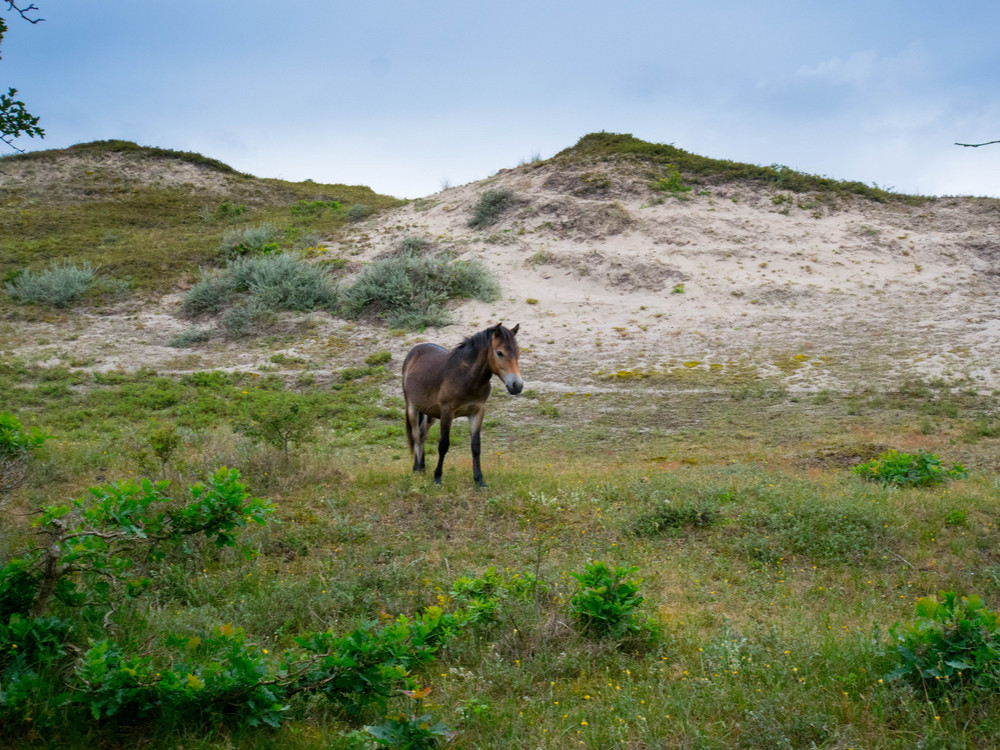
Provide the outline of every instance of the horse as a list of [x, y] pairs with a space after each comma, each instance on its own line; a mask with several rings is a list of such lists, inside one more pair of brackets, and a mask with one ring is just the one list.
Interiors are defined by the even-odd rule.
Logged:
[[402, 369], [406, 430], [409, 447], [414, 459], [413, 472], [425, 471], [425, 444], [431, 425], [437, 420], [441, 421], [438, 448], [438, 459], [433, 481], [440, 485], [445, 457], [450, 445], [450, 426], [456, 417], [468, 417], [470, 422], [474, 481], [478, 487], [485, 487], [480, 462], [480, 433], [493, 374], [500, 378], [510, 394], [517, 395], [523, 391], [523, 381], [519, 371], [519, 348], [515, 337], [519, 329], [519, 323], [511, 330], [497, 324], [467, 338], [450, 351], [439, 345], [431, 343], [416, 344], [407, 354]]

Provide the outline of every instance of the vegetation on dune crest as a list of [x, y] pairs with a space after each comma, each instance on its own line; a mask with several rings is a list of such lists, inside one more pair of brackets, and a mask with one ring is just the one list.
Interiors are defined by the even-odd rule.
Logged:
[[650, 143], [626, 134], [600, 132], [586, 135], [573, 146], [557, 153], [552, 160], [558, 162], [628, 158], [652, 166], [666, 169], [675, 168], [686, 179], [694, 183], [709, 184], [728, 182], [752, 182], [768, 187], [802, 193], [807, 192], [844, 197], [853, 195], [881, 202], [899, 201], [912, 204], [922, 202], [923, 198], [895, 193], [885, 189], [855, 181], [840, 181], [829, 178], [806, 174], [781, 165], [761, 166], [727, 160], [714, 159], [691, 153], [670, 145]]

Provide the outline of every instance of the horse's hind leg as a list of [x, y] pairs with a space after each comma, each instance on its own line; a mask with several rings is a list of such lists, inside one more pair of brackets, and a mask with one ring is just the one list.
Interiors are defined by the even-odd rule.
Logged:
[[440, 421], [440, 433], [438, 445], [438, 462], [434, 474], [434, 482], [440, 485], [442, 477], [444, 460], [450, 445], [450, 428], [452, 420], [450, 413], [442, 410]]
[[413, 472], [423, 471], [425, 463], [425, 443], [428, 427], [426, 427], [427, 417], [418, 411], [414, 405], [407, 403], [406, 408], [406, 422], [407, 436], [414, 459]]

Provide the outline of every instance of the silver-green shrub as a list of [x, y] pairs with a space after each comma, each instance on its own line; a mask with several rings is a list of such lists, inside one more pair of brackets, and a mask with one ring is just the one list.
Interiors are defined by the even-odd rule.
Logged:
[[15, 301], [26, 304], [40, 304], [60, 308], [68, 307], [80, 299], [91, 287], [95, 280], [95, 270], [87, 261], [79, 265], [67, 259], [60, 262], [55, 262], [49, 268], [37, 272], [27, 269], [6, 286], [7, 294]]

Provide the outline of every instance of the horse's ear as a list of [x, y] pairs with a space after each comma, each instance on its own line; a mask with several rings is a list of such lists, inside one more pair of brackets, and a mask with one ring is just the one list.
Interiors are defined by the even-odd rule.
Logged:
[[519, 329], [519, 324], [518, 322], [511, 330], [511, 334], [516, 335]]

